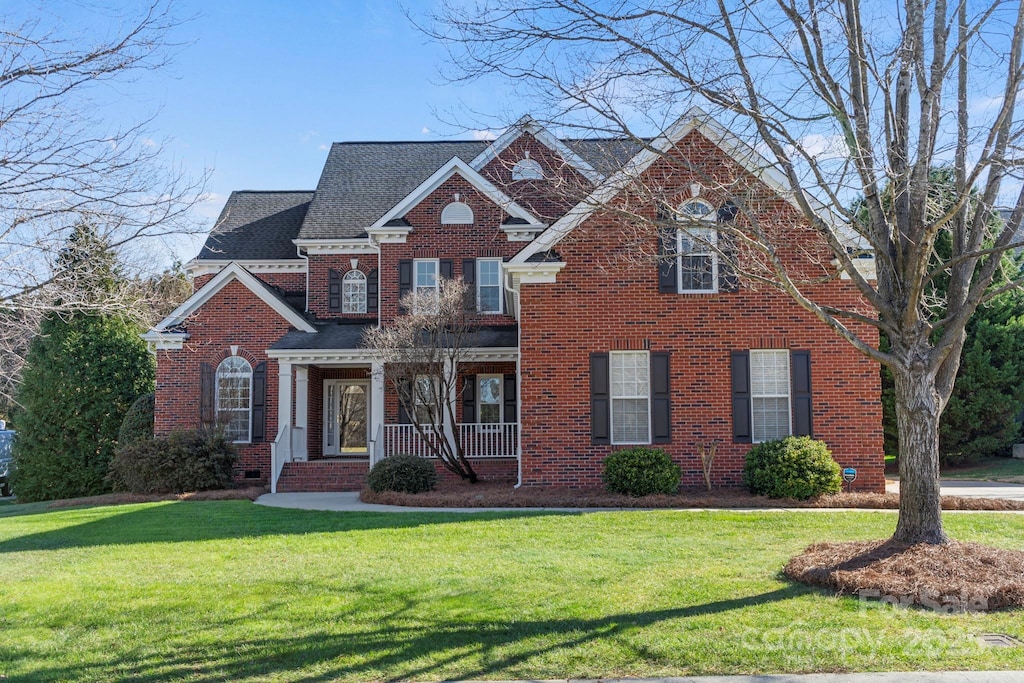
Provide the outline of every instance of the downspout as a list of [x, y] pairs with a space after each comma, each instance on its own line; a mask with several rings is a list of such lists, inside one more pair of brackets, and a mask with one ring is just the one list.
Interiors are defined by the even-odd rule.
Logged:
[[519, 425], [516, 454], [517, 460], [517, 482], [513, 489], [518, 489], [523, 485], [522, 472], [522, 435], [523, 431], [522, 414], [522, 394], [521, 349], [521, 314], [522, 314], [519, 297], [519, 291], [509, 285], [512, 279], [511, 274], [505, 278], [504, 287], [513, 297], [517, 323], [517, 343], [516, 372], [517, 376], [516, 389], [517, 420]]

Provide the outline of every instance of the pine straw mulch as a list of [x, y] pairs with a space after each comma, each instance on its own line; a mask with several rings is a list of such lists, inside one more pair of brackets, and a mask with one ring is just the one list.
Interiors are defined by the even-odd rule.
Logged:
[[[367, 489], [361, 493], [361, 500], [370, 503], [416, 507], [587, 508], [832, 508], [899, 509], [898, 494], [860, 493], [843, 493], [821, 497], [808, 501], [770, 498], [752, 495], [742, 489], [726, 489], [686, 491], [673, 495], [657, 495], [634, 497], [609, 493], [600, 488], [574, 489], [555, 487], [534, 487], [515, 489], [509, 484], [482, 482], [476, 484], [442, 481], [434, 491], [415, 494], [392, 492], [375, 493]], [[943, 496], [942, 500], [943, 510], [1024, 511], [1024, 501]]]
[[105, 506], [170, 501], [193, 501], [254, 500], [270, 490], [266, 486], [240, 488], [183, 493], [177, 494], [150, 494], [116, 493], [85, 497], [55, 500], [48, 504], [47, 509], [55, 509], [84, 506]]
[[842, 543], [816, 543], [789, 561], [783, 572], [792, 580], [898, 606], [917, 605], [944, 612], [983, 611], [1024, 607], [1024, 552], [998, 549], [974, 543], [950, 542], [944, 545], [919, 544], [913, 545], [901, 544], [891, 540]]

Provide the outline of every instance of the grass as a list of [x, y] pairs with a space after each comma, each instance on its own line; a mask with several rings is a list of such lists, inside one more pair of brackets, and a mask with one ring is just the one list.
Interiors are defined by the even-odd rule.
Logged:
[[[449, 678], [506, 679], [866, 670], [1024, 669], [1024, 648], [985, 648], [974, 635], [992, 632], [1024, 637], [1020, 612], [947, 615], [838, 598], [786, 581], [779, 573], [786, 560], [814, 541], [882, 538], [891, 534], [896, 517], [888, 512], [708, 512], [640, 511], [578, 514], [342, 514], [264, 508], [242, 501], [160, 503], [47, 511], [41, 506], [3, 506], [0, 513], [0, 677], [8, 681], [85, 680], [433, 680]], [[947, 526], [955, 537], [1019, 550], [1024, 533], [1024, 515], [947, 514]]]
[[961, 467], [943, 469], [942, 476], [953, 479], [961, 479], [999, 481], [1024, 484], [1024, 459], [1000, 457], [1001, 458], [985, 458]]

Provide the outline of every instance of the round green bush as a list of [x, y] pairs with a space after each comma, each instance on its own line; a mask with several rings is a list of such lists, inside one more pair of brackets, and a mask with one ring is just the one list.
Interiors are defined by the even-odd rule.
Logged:
[[825, 443], [806, 437], [790, 437], [758, 444], [747, 453], [744, 470], [744, 481], [752, 493], [775, 498], [789, 498], [804, 500], [824, 494], [840, 492], [842, 484], [840, 467], [833, 459]]
[[636, 447], [615, 451], [604, 460], [603, 481], [610, 492], [639, 497], [654, 494], [672, 494], [677, 492], [681, 478], [681, 469], [664, 450], [644, 447]]
[[237, 455], [233, 444], [227, 441], [220, 429], [202, 429], [172, 432], [168, 437], [134, 441], [118, 448], [110, 464], [108, 479], [114, 490], [141, 494], [179, 493], [230, 488], [233, 484], [232, 474]]
[[404, 454], [400, 454], [385, 458], [374, 465], [367, 478], [367, 485], [371, 491], [377, 492], [388, 491], [411, 493], [418, 493], [431, 490], [435, 487], [437, 480], [437, 473], [432, 460]]
[[140, 396], [133, 402], [126, 413], [118, 434], [118, 447], [126, 446], [136, 441], [153, 439], [154, 427], [155, 394], [151, 392]]

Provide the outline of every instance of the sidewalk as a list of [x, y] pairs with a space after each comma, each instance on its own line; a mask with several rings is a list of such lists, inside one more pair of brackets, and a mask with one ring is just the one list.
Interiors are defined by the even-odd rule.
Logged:
[[[974, 480], [959, 480], [942, 478], [940, 482], [940, 495], [985, 498], [996, 498], [1016, 500], [1024, 500], [1024, 485], [1020, 484]], [[887, 480], [886, 491], [890, 493], [899, 493], [899, 480]], [[1024, 682], [1024, 674], [1020, 678]]]

